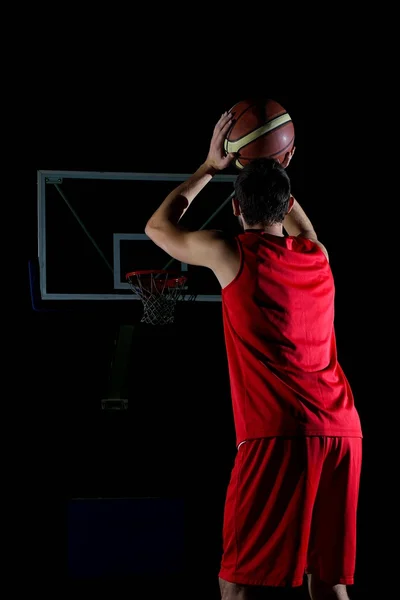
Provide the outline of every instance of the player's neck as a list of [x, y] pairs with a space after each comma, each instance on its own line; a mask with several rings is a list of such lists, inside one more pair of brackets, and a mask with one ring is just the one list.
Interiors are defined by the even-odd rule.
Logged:
[[244, 231], [254, 231], [262, 233], [266, 233], [272, 235], [280, 237], [284, 237], [283, 228], [282, 224], [278, 223], [268, 226], [263, 226], [259, 225], [249, 226], [244, 223]]

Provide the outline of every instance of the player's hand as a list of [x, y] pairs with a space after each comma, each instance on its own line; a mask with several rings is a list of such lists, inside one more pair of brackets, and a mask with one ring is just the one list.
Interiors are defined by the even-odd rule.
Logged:
[[224, 149], [224, 141], [227, 133], [233, 122], [233, 115], [228, 112], [224, 112], [215, 126], [210, 144], [209, 150], [206, 161], [208, 166], [218, 171], [226, 168], [232, 161], [235, 157], [235, 153], [229, 153], [227, 156]]
[[293, 147], [293, 148], [290, 152], [286, 153], [286, 154], [282, 162], [281, 161], [281, 166], [286, 169], [288, 165], [289, 165], [291, 161], [295, 151], [295, 147]]

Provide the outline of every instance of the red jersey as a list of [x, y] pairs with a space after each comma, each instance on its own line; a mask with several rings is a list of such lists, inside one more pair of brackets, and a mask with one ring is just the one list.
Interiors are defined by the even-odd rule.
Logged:
[[235, 279], [222, 290], [223, 319], [237, 444], [245, 440], [264, 437], [304, 435], [362, 437], [362, 431], [351, 388], [338, 361], [334, 325], [334, 282], [329, 262], [319, 246], [310, 240], [300, 237], [280, 237], [262, 232], [248, 231], [237, 236], [241, 259], [240, 269]]

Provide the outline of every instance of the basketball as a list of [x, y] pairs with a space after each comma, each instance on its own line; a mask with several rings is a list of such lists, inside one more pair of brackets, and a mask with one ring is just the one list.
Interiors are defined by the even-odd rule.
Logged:
[[287, 153], [293, 149], [295, 136], [294, 126], [291, 118], [283, 106], [271, 99], [261, 101], [251, 100], [241, 101], [234, 105], [230, 110], [234, 118], [234, 123], [228, 132], [224, 141], [224, 149], [226, 153], [236, 153], [237, 157], [234, 162], [235, 166], [240, 169], [257, 157], [273, 158], [281, 163]]

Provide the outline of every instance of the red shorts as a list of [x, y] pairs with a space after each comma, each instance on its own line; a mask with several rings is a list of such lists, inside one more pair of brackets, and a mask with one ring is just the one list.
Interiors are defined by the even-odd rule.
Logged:
[[362, 458], [362, 439], [347, 437], [280, 437], [251, 440], [239, 445], [226, 495], [223, 528], [223, 552], [219, 577], [233, 583], [261, 586], [299, 586], [303, 584], [305, 571], [330, 584], [354, 584], [356, 549], [356, 518]]

